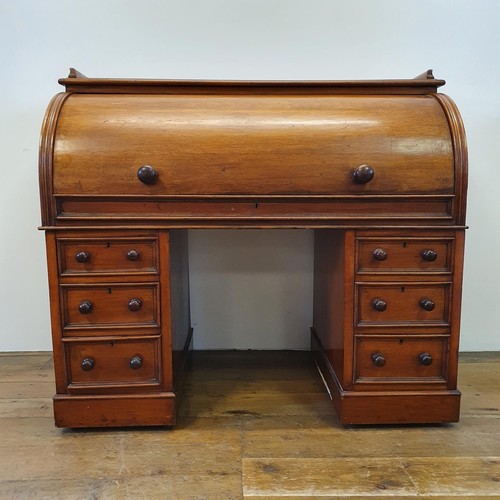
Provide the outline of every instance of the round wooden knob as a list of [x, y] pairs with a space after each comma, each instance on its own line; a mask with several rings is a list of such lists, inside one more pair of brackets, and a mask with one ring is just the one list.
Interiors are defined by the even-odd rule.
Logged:
[[372, 303], [373, 308], [376, 310], [381, 312], [386, 310], [387, 308], [387, 303], [383, 300], [379, 298], [375, 298]]
[[432, 364], [433, 360], [432, 356], [428, 353], [424, 352], [419, 355], [419, 360], [421, 364], [425, 366], [429, 366]]
[[127, 256], [128, 260], [133, 261], [139, 260], [138, 259], [141, 253], [137, 250], [133, 249], [128, 251]]
[[132, 298], [128, 303], [128, 309], [133, 312], [135, 312], [139, 310], [142, 306], [142, 302], [140, 299], [136, 298]]
[[95, 365], [95, 362], [93, 358], [87, 357], [89, 358], [84, 358], [81, 363], [81, 366], [82, 370], [87, 371], [89, 371], [93, 369]]
[[373, 168], [368, 165], [361, 165], [355, 169], [353, 176], [356, 183], [360, 184], [364, 184], [370, 182], [374, 177], [375, 173]]
[[86, 251], [79, 251], [81, 252], [77, 252], [75, 256], [75, 260], [80, 263], [84, 263], [89, 262], [90, 258], [90, 253]]
[[431, 311], [435, 308], [435, 304], [431, 299], [427, 298], [422, 298], [420, 302], [420, 306], [425, 310], [427, 311]]
[[82, 314], [87, 314], [91, 312], [93, 307], [92, 303], [90, 301], [86, 300], [79, 304], [79, 312]]
[[385, 357], [380, 353], [376, 353], [372, 355], [372, 360], [375, 366], [380, 367], [381, 367], [385, 366], [386, 362]]
[[137, 175], [140, 181], [145, 184], [153, 184], [157, 181], [158, 177], [158, 172], [152, 167], [148, 165], [147, 165], [140, 167], [137, 172]]
[[381, 248], [378, 248], [373, 251], [373, 258], [378, 261], [382, 261], [386, 260], [387, 256], [387, 251]]
[[138, 369], [142, 367], [142, 358], [139, 356], [136, 356], [132, 357], [129, 364], [132, 369]]
[[431, 262], [436, 260], [437, 256], [437, 252], [436, 252], [433, 250], [430, 249], [422, 251], [421, 255], [424, 260]]

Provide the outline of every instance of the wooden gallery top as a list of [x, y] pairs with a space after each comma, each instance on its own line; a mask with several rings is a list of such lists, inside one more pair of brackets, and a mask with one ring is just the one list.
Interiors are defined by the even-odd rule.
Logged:
[[458, 420], [460, 396], [456, 386], [467, 181], [467, 155], [464, 127], [454, 102], [436, 89], [444, 84], [428, 71], [410, 80], [272, 82], [145, 80], [88, 78], [72, 68], [69, 77], [58, 81], [67, 88], [50, 102], [42, 127], [40, 151], [40, 183], [42, 227], [46, 232], [56, 384], [54, 407], [56, 425], [67, 427], [175, 424], [177, 383], [193, 339], [189, 313], [187, 228], [309, 228], [315, 230], [314, 324], [311, 329], [312, 349], [342, 423], [446, 422]]

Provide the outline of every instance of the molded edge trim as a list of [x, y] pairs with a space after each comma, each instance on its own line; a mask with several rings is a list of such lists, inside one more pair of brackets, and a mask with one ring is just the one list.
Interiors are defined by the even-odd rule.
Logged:
[[351, 93], [359, 94], [380, 92], [380, 89], [386, 89], [385, 93], [406, 94], [427, 94], [436, 92], [437, 88], [445, 84], [444, 80], [434, 78], [431, 69], [412, 79], [354, 80], [347, 80], [285, 81], [281, 80], [255, 81], [233, 80], [184, 80], [117, 78], [89, 78], [72, 67], [67, 78], [58, 79], [59, 84], [65, 86], [67, 91], [72, 91], [82, 93], [129, 93], [216, 93], [220, 94], [229, 93], [287, 93], [292, 94], [313, 91], [323, 93], [330, 93], [338, 94], [349, 89]]

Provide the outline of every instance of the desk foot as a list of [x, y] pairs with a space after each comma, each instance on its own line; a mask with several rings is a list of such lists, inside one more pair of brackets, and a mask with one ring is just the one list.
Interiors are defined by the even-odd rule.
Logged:
[[174, 393], [168, 392], [159, 394], [137, 395], [113, 395], [99, 396], [95, 395], [75, 396], [56, 395], [53, 401], [54, 405], [55, 425], [59, 427], [75, 428], [88, 427], [152, 426], [170, 426], [176, 423], [176, 402]]

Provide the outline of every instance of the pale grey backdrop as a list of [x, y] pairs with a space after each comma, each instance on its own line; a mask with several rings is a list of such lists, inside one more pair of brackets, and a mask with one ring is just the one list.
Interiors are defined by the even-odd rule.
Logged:
[[[56, 82], [73, 65], [88, 76], [111, 77], [244, 79], [303, 79], [410, 78], [429, 68], [449, 82], [442, 90], [453, 97], [464, 116], [470, 148], [470, 190], [463, 313], [462, 350], [500, 350], [500, 337], [497, 333], [500, 227], [498, 166], [500, 127], [500, 106], [498, 53], [500, 48], [500, 1], [422, 0], [415, 2], [396, 0], [214, 0], [210, 1], [126, 0], [0, 0], [0, 128], [1, 173], [0, 192], [0, 350], [37, 350], [50, 348], [48, 304], [43, 234], [35, 230], [39, 222], [37, 151], [39, 130], [45, 107], [52, 96], [61, 89]], [[197, 348], [306, 348], [312, 313], [312, 238], [308, 231], [237, 232], [239, 231], [191, 233], [192, 300]]]

